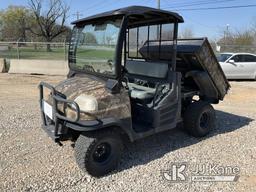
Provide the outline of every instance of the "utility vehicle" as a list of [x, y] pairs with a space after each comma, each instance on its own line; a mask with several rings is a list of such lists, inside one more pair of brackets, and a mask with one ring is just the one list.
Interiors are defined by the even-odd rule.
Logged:
[[[75, 152], [76, 160], [80, 168], [97, 177], [102, 176], [115, 169], [118, 164], [123, 147], [123, 141], [128, 139], [132, 142], [160, 132], [175, 128], [180, 122], [190, 134], [196, 137], [203, 137], [213, 129], [215, 124], [215, 112], [211, 104], [215, 104], [224, 98], [230, 86], [206, 38], [177, 40], [178, 24], [183, 22], [183, 18], [176, 13], [140, 6], [132, 6], [99, 14], [75, 21], [70, 41], [68, 62], [70, 70], [66, 79], [54, 87], [44, 82], [40, 82], [40, 105], [43, 124], [43, 129], [60, 145], [62, 141], [69, 140], [75, 141]], [[46, 88], [50, 93], [46, 94]]]

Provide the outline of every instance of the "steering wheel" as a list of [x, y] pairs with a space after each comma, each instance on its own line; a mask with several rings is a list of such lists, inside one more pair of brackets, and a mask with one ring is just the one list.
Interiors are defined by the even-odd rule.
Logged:
[[94, 68], [90, 65], [85, 65], [84, 64], [83, 69], [91, 72], [95, 72]]
[[107, 59], [107, 64], [108, 64], [112, 72], [113, 69], [113, 65], [114, 66], [113, 60], [109, 59], [108, 61]]

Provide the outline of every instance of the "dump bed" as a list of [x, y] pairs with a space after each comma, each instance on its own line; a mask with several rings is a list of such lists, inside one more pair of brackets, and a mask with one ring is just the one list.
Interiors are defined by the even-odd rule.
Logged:
[[[199, 39], [179, 39], [177, 45], [177, 51], [176, 68], [175, 70], [181, 72], [183, 77], [183, 83], [189, 88], [193, 82], [186, 78], [190, 73], [191, 75], [199, 88], [200, 88], [201, 94], [205, 95], [209, 98], [217, 100], [222, 100], [226, 94], [230, 86], [221, 67], [218, 62], [216, 57], [206, 37]], [[162, 60], [171, 63], [172, 59], [173, 41], [162, 41], [161, 43], [158, 41], [147, 41], [140, 49], [139, 51], [143, 58], [147, 60]]]
[[[209, 42], [208, 42], [207, 38], [202, 38], [200, 39], [182, 39], [178, 40], [177, 52], [178, 58], [181, 58], [183, 63], [187, 63], [193, 67], [197, 68], [201, 66], [203, 70], [207, 72], [215, 87], [218, 92], [218, 96], [220, 100], [222, 100], [226, 94], [230, 86], [221, 67], [218, 62]], [[178, 62], [177, 65], [178, 67]]]

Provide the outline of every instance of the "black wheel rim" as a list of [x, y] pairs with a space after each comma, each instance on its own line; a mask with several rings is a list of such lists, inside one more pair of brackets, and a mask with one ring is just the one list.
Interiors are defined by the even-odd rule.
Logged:
[[101, 144], [97, 145], [93, 153], [93, 160], [98, 163], [102, 163], [106, 161], [109, 157], [111, 153], [111, 146], [107, 143], [99, 143]]
[[204, 129], [207, 129], [209, 124], [209, 117], [208, 113], [203, 113], [200, 118], [200, 127]]

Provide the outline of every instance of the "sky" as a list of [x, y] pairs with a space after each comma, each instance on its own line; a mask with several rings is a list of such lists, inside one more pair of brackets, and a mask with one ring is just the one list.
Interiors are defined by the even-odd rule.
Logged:
[[[185, 22], [179, 26], [179, 33], [188, 28], [190, 28], [196, 37], [207, 37], [213, 40], [223, 36], [224, 30], [234, 31], [248, 30], [254, 21], [256, 24], [256, 0], [160, 0], [161, 9], [163, 9], [176, 12], [183, 16]], [[79, 12], [79, 17], [82, 18], [102, 12], [132, 5], [140, 5], [153, 7], [157, 8], [157, 0], [65, 0], [70, 7], [69, 17], [67, 21], [68, 26], [72, 21], [76, 20], [76, 13]], [[0, 0], [0, 9], [4, 9], [11, 5], [17, 5], [28, 6], [28, 0]], [[225, 9], [211, 9], [203, 10], [201, 8], [227, 7], [234, 6], [242, 6], [255, 5], [254, 7]], [[186, 9], [200, 9], [202, 10], [184, 10]]]

